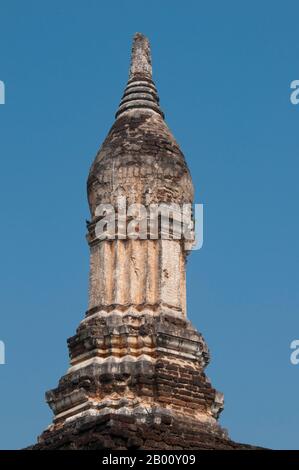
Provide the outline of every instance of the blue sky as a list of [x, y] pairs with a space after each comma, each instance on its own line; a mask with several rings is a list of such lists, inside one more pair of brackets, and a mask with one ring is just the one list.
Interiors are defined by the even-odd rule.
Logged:
[[204, 335], [211, 350], [212, 359], [207, 371], [214, 386], [225, 393], [225, 408], [220, 421], [234, 440], [276, 448], [299, 448], [298, 430], [299, 410], [298, 404], [299, 366], [290, 365], [290, 341], [299, 338], [298, 213], [299, 186], [298, 137], [299, 106], [290, 104], [290, 82], [299, 78], [298, 2], [244, 1], [143, 1], [32, 1], [0, 0], [0, 79], [6, 84], [6, 104], [0, 106], [1, 276], [0, 340], [5, 341], [7, 365], [0, 365], [0, 448], [20, 448], [35, 442], [37, 436], [51, 421], [51, 413], [44, 401], [44, 391], [55, 386], [68, 365], [66, 338], [73, 334], [87, 307], [88, 249], [85, 239], [85, 219], [89, 217], [86, 196], [86, 179], [93, 157], [110, 128], [127, 79], [132, 35], [139, 30], [151, 39], [154, 75], [167, 121], [186, 156], [196, 189], [196, 201], [205, 204], [205, 237], [203, 249], [191, 254], [188, 263], [188, 316]]

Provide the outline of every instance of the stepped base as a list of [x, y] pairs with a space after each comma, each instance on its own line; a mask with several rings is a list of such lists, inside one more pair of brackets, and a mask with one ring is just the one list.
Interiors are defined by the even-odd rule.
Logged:
[[48, 429], [40, 436], [38, 444], [32, 446], [28, 450], [230, 450], [255, 449], [251, 446], [230, 441], [225, 431], [218, 425], [213, 425], [196, 421], [189, 418], [185, 419], [163, 413], [155, 412], [143, 418], [134, 415], [116, 414], [107, 414], [99, 416], [86, 415], [66, 424], [59, 429]]

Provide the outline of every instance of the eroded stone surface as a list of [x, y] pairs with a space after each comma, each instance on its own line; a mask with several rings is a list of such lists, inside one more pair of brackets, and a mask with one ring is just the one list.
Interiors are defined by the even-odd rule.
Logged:
[[209, 360], [209, 352], [202, 336], [187, 319], [186, 304], [185, 268], [187, 252], [182, 240], [131, 240], [127, 239], [99, 240], [94, 233], [97, 220], [96, 207], [103, 202], [116, 206], [118, 196], [126, 196], [128, 204], [141, 203], [148, 207], [151, 203], [191, 203], [193, 199], [193, 185], [185, 159], [178, 145], [164, 121], [156, 89], [152, 80], [149, 44], [144, 36], [137, 34], [134, 41], [129, 81], [116, 116], [116, 120], [95, 159], [88, 178], [88, 195], [92, 220], [88, 224], [88, 241], [90, 248], [90, 282], [88, 310], [75, 335], [68, 340], [70, 356], [70, 368], [60, 380], [57, 388], [47, 392], [46, 398], [54, 414], [53, 424], [41, 435], [35, 449], [193, 449], [242, 448], [232, 442], [218, 424], [217, 419], [223, 407], [223, 395], [214, 389], [203, 371]]
[[48, 449], [75, 450], [79, 449], [100, 450], [174, 450], [228, 450], [255, 449], [252, 447], [229, 440], [225, 431], [215, 433], [215, 429], [207, 423], [203, 423], [190, 419], [179, 419], [172, 414], [162, 413], [158, 410], [150, 410], [147, 414], [139, 415], [117, 414], [113, 413], [100, 416], [83, 416], [79, 419], [70, 423], [62, 429], [45, 431], [40, 442], [34, 448], [38, 450]]

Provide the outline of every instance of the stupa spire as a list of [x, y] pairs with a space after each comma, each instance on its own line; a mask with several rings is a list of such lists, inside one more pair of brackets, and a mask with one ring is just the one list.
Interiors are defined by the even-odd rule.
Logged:
[[[204, 371], [209, 361], [209, 351], [202, 335], [195, 329], [187, 318], [186, 289], [186, 260], [190, 247], [183, 233], [180, 239], [172, 229], [167, 234], [161, 228], [153, 238], [148, 224], [144, 236], [131, 237], [129, 229], [125, 234], [107, 233], [107, 237], [98, 235], [98, 229], [106, 215], [97, 209], [107, 208], [114, 217], [115, 228], [121, 220], [119, 198], [125, 199], [126, 208], [142, 207], [148, 221], [152, 209], [158, 205], [183, 208], [193, 203], [193, 184], [185, 158], [162, 116], [155, 87], [151, 78], [151, 60], [148, 40], [139, 33], [134, 37], [129, 80], [115, 121], [96, 156], [89, 173], [87, 188], [91, 216], [87, 239], [90, 249], [90, 273], [88, 309], [73, 337], [69, 338], [70, 366], [56, 387], [47, 392], [46, 399], [54, 414], [53, 423], [44, 431], [34, 449], [141, 449], [145, 450], [198, 449], [231, 449], [237, 447], [218, 424], [218, 417], [223, 407], [223, 396], [213, 388]], [[162, 227], [162, 214], [155, 220]], [[177, 215], [171, 215], [173, 222], [177, 222]]]
[[134, 109], [142, 109], [155, 111], [163, 117], [164, 115], [159, 105], [159, 99], [156, 87], [152, 79], [152, 68], [150, 46], [149, 41], [142, 33], [136, 33], [133, 39], [131, 58], [131, 62], [129, 74], [129, 79], [116, 114], [116, 119], [125, 112]]
[[141, 33], [136, 33], [133, 39], [132, 51], [131, 58], [131, 65], [130, 70], [129, 79], [133, 79], [135, 77], [140, 75], [145, 76], [150, 79], [152, 78], [152, 73], [151, 54], [149, 40]]

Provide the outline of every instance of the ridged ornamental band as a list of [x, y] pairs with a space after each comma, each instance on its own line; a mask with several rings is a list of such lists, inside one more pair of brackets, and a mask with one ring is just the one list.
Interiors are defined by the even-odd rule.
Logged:
[[129, 81], [125, 90], [119, 106], [119, 108], [115, 116], [117, 118], [124, 112], [130, 109], [142, 108], [149, 109], [158, 112], [164, 119], [164, 114], [160, 108], [159, 103], [159, 97], [154, 82], [152, 81], [139, 80], [134, 79]]

